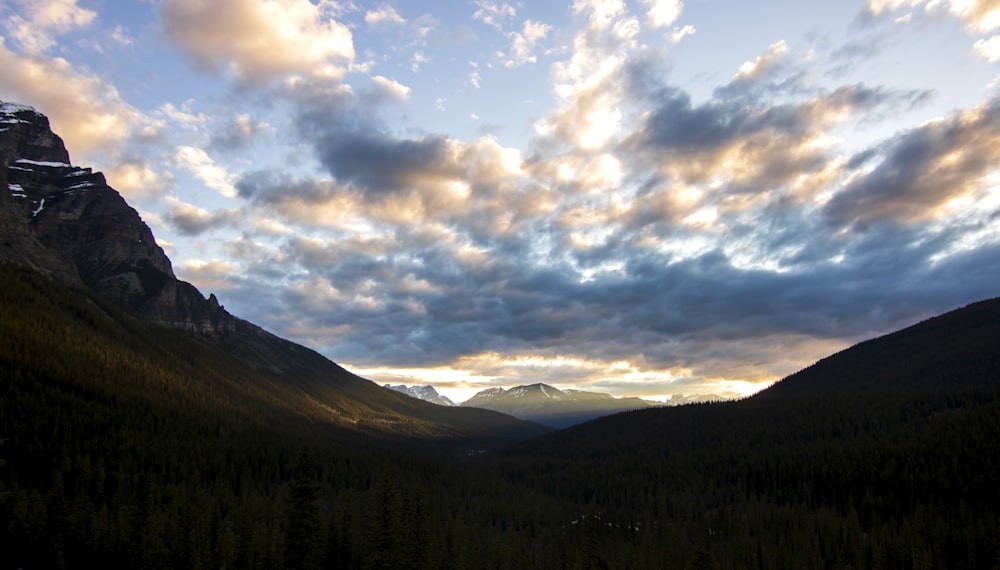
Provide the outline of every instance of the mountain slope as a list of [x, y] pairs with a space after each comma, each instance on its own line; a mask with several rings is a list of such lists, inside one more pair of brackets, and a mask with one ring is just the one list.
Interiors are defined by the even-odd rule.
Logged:
[[1000, 299], [990, 299], [969, 305], [884, 336], [863, 342], [821, 360], [809, 367], [787, 377], [753, 397], [762, 400], [781, 397], [904, 390], [981, 384], [992, 385], [1000, 381]]
[[282, 401], [282, 406], [314, 421], [326, 422], [357, 433], [462, 441], [475, 440], [475, 446], [541, 433], [542, 427], [495, 413], [443, 408], [401, 396], [352, 374], [312, 350], [280, 338], [227, 312], [212, 295], [207, 300], [193, 285], [176, 279], [170, 262], [141, 218], [99, 173], [72, 165], [60, 138], [51, 132], [47, 119], [34, 109], [0, 102], [0, 244], [0, 260], [31, 268], [69, 285], [89, 291], [112, 308], [154, 324], [181, 331], [236, 359], [251, 375], [246, 388], [271, 393]]
[[638, 398], [615, 398], [608, 394], [574, 390], [560, 390], [548, 385], [539, 383], [505, 389], [498, 387], [482, 390], [460, 405], [464, 407], [483, 408], [501, 412], [532, 421], [559, 428], [563, 428], [603, 416], [623, 411], [640, 409], [650, 407], [650, 403]]
[[[969, 406], [992, 405], [993, 397], [1000, 392], [1000, 298], [975, 303], [896, 332], [852, 346], [782, 380], [767, 389], [744, 400], [662, 407], [603, 418], [514, 447], [549, 451], [572, 450], [586, 440], [588, 454], [595, 451], [593, 444], [600, 442], [602, 449], [627, 450], [646, 445], [669, 445], [696, 446], [721, 439], [745, 441], [753, 433], [784, 440], [817, 440], [842, 434], [876, 430], [895, 421], [917, 421], [930, 414]], [[890, 410], [911, 410], [890, 420], [880, 416]]]
[[[318, 432], [344, 443], [409, 441], [409, 445], [466, 449], [487, 446], [540, 433], [544, 429], [495, 412], [443, 409], [381, 388], [346, 371], [316, 353], [293, 343], [277, 342], [262, 330], [261, 350], [212, 342], [125, 315], [83, 289], [72, 289], [30, 269], [0, 263], [0, 299], [4, 324], [0, 352], [5, 378], [28, 377], [80, 392], [111, 395], [124, 405], [150, 405], [164, 409], [199, 410], [208, 417], [224, 416], [226, 422], [258, 421], [288, 433]], [[261, 359], [273, 356], [284, 367], [256, 366], [240, 353], [251, 350]]]
[[1000, 465], [1000, 301], [996, 299], [977, 303], [843, 351], [781, 381], [772, 388], [745, 400], [658, 408], [612, 415], [509, 447], [505, 453], [511, 480], [524, 481], [525, 490], [587, 505], [579, 510], [599, 517], [600, 524], [623, 528], [640, 524], [662, 530], [662, 541], [692, 528], [713, 534], [700, 539], [720, 567], [797, 568], [926, 566], [936, 568], [992, 567], [1000, 558], [1000, 545], [994, 540], [1000, 530], [1000, 498], [995, 491], [995, 475]]

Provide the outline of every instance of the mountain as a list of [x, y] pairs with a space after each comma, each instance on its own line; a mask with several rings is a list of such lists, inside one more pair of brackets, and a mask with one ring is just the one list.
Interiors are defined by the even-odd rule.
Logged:
[[[1000, 558], [1000, 496], [995, 491], [1000, 452], [1000, 298], [966, 306], [899, 331], [855, 345], [786, 378], [761, 393], [743, 400], [656, 408], [616, 414], [513, 445], [504, 451], [511, 479], [523, 483], [523, 494], [540, 493], [556, 502], [588, 504], [574, 520], [584, 536], [600, 527], [625, 530], [645, 527], [660, 546], [628, 543], [666, 567], [691, 567], [693, 557], [714, 559], [706, 568], [886, 568], [916, 565], [931, 568], [993, 567]], [[689, 532], [700, 549], [684, 553], [682, 533]]]
[[[3, 104], [0, 122], [0, 225], [0, 448], [0, 568], [68, 568], [90, 559], [110, 568], [728, 568], [768, 569], [833, 568], [996, 568], [1000, 558], [1000, 497], [995, 490], [1000, 456], [1000, 299], [977, 303], [832, 355], [748, 399], [624, 411], [554, 432], [486, 409], [435, 406], [353, 376], [313, 351], [281, 339], [233, 316], [167, 271], [136, 216], [96, 173], [74, 168], [42, 116], [27, 108]], [[562, 401], [580, 396], [544, 385], [522, 386], [517, 398]], [[117, 261], [109, 266], [71, 242], [76, 240]], [[86, 230], [70, 241], [60, 223]], [[501, 400], [511, 391], [496, 388], [481, 398]], [[103, 218], [135, 232], [101, 226]]]
[[150, 229], [117, 191], [108, 186], [104, 176], [89, 169], [73, 166], [61, 139], [50, 130], [48, 118], [29, 107], [0, 102], [0, 165], [0, 187], [9, 191], [0, 193], [0, 229], [4, 238], [0, 251], [0, 259], [33, 267], [71, 284], [86, 286], [113, 305], [151, 322], [208, 335], [217, 335], [235, 332], [237, 320], [222, 309], [213, 296], [208, 301], [191, 285], [176, 279], [170, 261], [156, 242]]
[[959, 388], [968, 385], [996, 385], [1000, 379], [1000, 299], [991, 299], [972, 304], [889, 334], [863, 342], [823, 359], [808, 367], [789, 376], [754, 396], [758, 401], [803, 396], [823, 396], [841, 394], [854, 394]]
[[[666, 446], [682, 441], [689, 442], [720, 439], [745, 440], [752, 431], [769, 430], [768, 436], [783, 439], [816, 439], [841, 434], [837, 425], [846, 422], [863, 422], [842, 429], [848, 432], [880, 431], [897, 421], [921, 420], [938, 413], [999, 404], [995, 399], [1000, 392], [1000, 298], [974, 303], [883, 336], [865, 341], [823, 359], [744, 400], [658, 407], [602, 418], [513, 447], [561, 454], [584, 446], [589, 454], [598, 446], [618, 453], [646, 445]], [[882, 414], [888, 409], [911, 409], [899, 417], [859, 420], [858, 415]]]
[[206, 299], [197, 288], [176, 278], [170, 261], [140, 216], [99, 172], [73, 165], [61, 139], [51, 131], [47, 117], [28, 106], [0, 103], [0, 261], [32, 269], [96, 298], [114, 320], [116, 310], [157, 326], [183, 332], [236, 359], [253, 379], [245, 392], [263, 391], [279, 396], [282, 406], [312, 421], [321, 421], [351, 433], [382, 437], [418, 437], [441, 441], [476, 441], [475, 446], [538, 434], [542, 427], [499, 414], [432, 406], [380, 387], [349, 372], [310, 349], [281, 338], [226, 311], [213, 294]]
[[433, 386], [429, 385], [417, 385], [413, 386], [384, 384], [383, 387], [405, 394], [418, 399], [439, 405], [453, 407], [457, 405], [451, 399], [446, 396], [439, 394]]
[[675, 406], [696, 403], [719, 402], [727, 400], [728, 399], [716, 394], [681, 394], [673, 394], [670, 399], [662, 404], [666, 406]]
[[616, 398], [608, 394], [576, 390], [560, 390], [545, 384], [539, 383], [506, 389], [499, 387], [490, 388], [479, 392], [461, 404], [462, 407], [481, 408], [498, 411], [524, 419], [559, 428], [563, 428], [599, 417], [623, 411], [645, 408], [654, 404], [638, 398]]

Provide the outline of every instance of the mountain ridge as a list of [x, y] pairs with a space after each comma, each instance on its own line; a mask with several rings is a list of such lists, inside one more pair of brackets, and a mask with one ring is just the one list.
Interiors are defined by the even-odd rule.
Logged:
[[392, 436], [419, 433], [434, 439], [498, 441], [541, 433], [546, 428], [507, 416], [444, 408], [402, 397], [348, 371], [309, 348], [281, 338], [226, 311], [214, 294], [204, 297], [196, 287], [177, 278], [163, 249], [158, 245], [149, 226], [99, 172], [73, 165], [60, 137], [52, 132], [47, 117], [30, 107], [0, 101], [0, 261], [31, 268], [68, 285], [92, 291], [102, 301], [144, 321], [183, 332], [219, 348], [263, 375], [256, 379], [271, 385], [261, 389], [282, 391], [301, 410], [332, 410], [351, 421], [334, 423], [351, 430], [361, 416], [383, 418], [362, 431]]
[[[929, 416], [964, 406], [989, 406], [1000, 389], [1000, 297], [972, 303], [882, 336], [857, 343], [788, 376], [764, 390], [740, 400], [657, 407], [600, 418], [512, 446], [514, 450], [526, 450], [533, 455], [560, 454], [586, 444], [586, 454], [621, 453], [653, 445], [677, 445], [686, 448], [725, 437], [741, 439], [745, 436], [730, 433], [734, 425], [768, 425], [768, 436], [788, 440], [836, 438], [843, 435], [842, 430], [831, 430], [830, 424], [845, 420], [831, 416], [844, 406], [863, 418], [853, 418], [852, 430], [877, 431], [884, 419], [873, 420], [865, 415], [896, 408], [901, 416], [918, 412]], [[812, 410], [801, 418], [801, 410]]]
[[609, 394], [577, 390], [561, 390], [543, 383], [516, 386], [508, 389], [497, 387], [488, 388], [477, 393], [459, 405], [464, 407], [489, 409], [558, 428], [566, 427], [618, 412], [627, 411], [658, 405], [635, 397], [616, 398]]

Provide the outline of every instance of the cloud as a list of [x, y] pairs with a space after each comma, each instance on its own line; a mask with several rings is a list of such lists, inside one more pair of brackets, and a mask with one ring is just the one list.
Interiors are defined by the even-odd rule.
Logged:
[[788, 53], [788, 48], [785, 42], [781, 40], [770, 45], [768, 49], [752, 61], [745, 62], [741, 65], [737, 74], [733, 77], [733, 81], [750, 81], [770, 72]]
[[626, 13], [626, 8], [623, 0], [574, 0], [573, 7], [574, 14], [588, 14], [590, 32], [597, 33], [605, 32], [612, 28], [618, 20], [618, 18]]
[[[505, 199], [515, 199], [509, 194], [519, 177], [520, 157], [516, 151], [502, 147], [492, 138], [484, 138], [468, 143], [437, 135], [400, 139], [379, 131], [371, 124], [368, 128], [346, 129], [336, 120], [324, 125], [309, 121], [311, 135], [317, 156], [333, 179], [295, 178], [284, 172], [265, 171], [248, 173], [236, 185], [241, 197], [274, 206], [292, 221], [304, 218], [316, 224], [343, 228], [364, 219], [392, 224], [401, 224], [479, 215], [485, 210], [500, 208]], [[524, 204], [530, 204], [532, 199], [525, 197]]]
[[[372, 214], [399, 221], [448, 216], [468, 207], [471, 199], [486, 200], [518, 179], [520, 166], [520, 153], [503, 148], [489, 137], [467, 142], [434, 133], [405, 137], [396, 136], [362, 104], [369, 98], [345, 92], [319, 94], [307, 100], [304, 96], [295, 123], [302, 140], [310, 144], [319, 162], [332, 179], [324, 188], [335, 188], [336, 200], [361, 200]], [[313, 183], [302, 186], [312, 195]], [[324, 191], [324, 199], [333, 198]]]
[[65, 59], [34, 54], [22, 55], [9, 51], [0, 36], [0, 66], [4, 71], [0, 76], [0, 99], [11, 101], [28, 101], [49, 118], [54, 131], [59, 133], [74, 154], [88, 156], [97, 150], [114, 151], [118, 145], [150, 124], [150, 120], [132, 106], [125, 102], [115, 88], [98, 77], [81, 72]]
[[[992, 104], [859, 146], [838, 140], [910, 108], [926, 94], [857, 83], [837, 86], [806, 72], [805, 59], [782, 41], [753, 56], [723, 86], [698, 95], [666, 82], [671, 62], [642, 33], [659, 24], [661, 44], [679, 22], [681, 3], [574, 2], [578, 26], [569, 49], [551, 69], [557, 108], [539, 117], [526, 156], [488, 136], [469, 140], [388, 121], [411, 92], [386, 72], [357, 88], [307, 75], [273, 87], [293, 114], [288, 133], [302, 162], [313, 160], [317, 171], [266, 167], [233, 177], [196, 146], [187, 147], [186, 168], [230, 186], [241, 201], [241, 214], [174, 201], [162, 216], [177, 232], [193, 235], [239, 224], [240, 236], [219, 245], [229, 251], [242, 280], [225, 284], [242, 314], [358, 370], [462, 372], [465, 384], [514, 384], [526, 377], [565, 386], [605, 386], [610, 392], [667, 394], [711, 391], [731, 395], [764, 385], [853, 342], [921, 319], [994, 290], [997, 262], [996, 195], [986, 186], [996, 142]], [[474, 18], [524, 46], [507, 54], [529, 63], [554, 28], [518, 18], [513, 4], [478, 1]], [[217, 128], [245, 141], [250, 124], [233, 122]], [[190, 270], [208, 283], [216, 273], [205, 264]], [[448, 98], [448, 107], [461, 106], [458, 94]], [[278, 293], [261, 297], [262, 286]]]
[[860, 161], [859, 167], [864, 168], [854, 180], [832, 198], [824, 209], [828, 219], [836, 225], [853, 225], [862, 228], [881, 221], [905, 224], [912, 224], [938, 218], [944, 214], [950, 202], [972, 194], [989, 182], [987, 176], [995, 173], [1000, 153], [1000, 100], [994, 99], [978, 107], [959, 112], [950, 117], [932, 121], [902, 134], [864, 155], [866, 160]]
[[344, 183], [350, 184], [367, 194], [397, 193], [460, 177], [461, 170], [455, 159], [457, 151], [456, 142], [438, 134], [412, 139], [395, 139], [376, 132], [339, 132], [329, 131], [317, 143], [318, 157], [331, 174]]
[[247, 114], [240, 114], [217, 129], [212, 133], [209, 148], [218, 151], [234, 151], [246, 148], [259, 138], [272, 131], [271, 127], [268, 123], [253, 118]]
[[164, 0], [162, 12], [162, 21], [166, 34], [178, 47], [186, 52], [203, 68], [213, 70], [225, 64], [237, 80], [254, 83], [296, 75], [308, 77], [339, 80], [355, 55], [351, 30], [335, 19], [338, 11], [337, 4], [327, 0], [315, 4], [306, 0], [237, 0], [225, 3], [196, 0]]
[[112, 31], [111, 38], [117, 43], [122, 46], [131, 46], [135, 44], [135, 39], [128, 34], [128, 29], [121, 25], [117, 25]]
[[536, 63], [535, 47], [537, 42], [545, 38], [552, 29], [551, 25], [526, 19], [523, 28], [523, 33], [512, 32], [507, 35], [510, 40], [510, 54], [501, 58], [504, 66], [510, 68], [517, 67], [529, 63]]
[[105, 174], [110, 185], [130, 198], [148, 198], [163, 194], [174, 182], [173, 174], [167, 172], [156, 172], [146, 160], [140, 157], [123, 157], [106, 170]]
[[964, 21], [972, 31], [987, 32], [1000, 28], [1000, 7], [995, 0], [869, 0], [867, 9], [868, 13], [874, 16], [878, 16], [886, 12], [894, 12], [903, 9], [915, 9], [923, 7], [928, 12], [942, 8], [947, 8], [948, 12]]
[[473, 15], [473, 19], [484, 23], [499, 30], [503, 30], [503, 20], [516, 17], [516, 9], [510, 4], [488, 0], [476, 0], [474, 3], [477, 8]]
[[[788, 104], [745, 108], [720, 100], [695, 106], [685, 92], [663, 88], [645, 94], [661, 105], [639, 125], [656, 160], [621, 155], [582, 153], [570, 180], [585, 172], [592, 182], [548, 188], [545, 174], [570, 156], [535, 155], [525, 177], [512, 187], [503, 186], [513, 167], [496, 141], [461, 142], [437, 134], [401, 139], [377, 129], [342, 130], [344, 120], [310, 121], [309, 140], [335, 180], [298, 180], [276, 173], [250, 173], [237, 185], [244, 198], [288, 215], [323, 215], [334, 233], [328, 237], [288, 236], [278, 256], [266, 256], [259, 264], [288, 278], [291, 286], [281, 298], [281, 333], [292, 335], [357, 368], [462, 370], [471, 383], [513, 384], [525, 377], [560, 385], [599, 386], [621, 393], [673, 394], [706, 391], [736, 395], [762, 386], [854, 341], [920, 320], [988, 290], [1000, 264], [981, 251], [959, 251], [939, 262], [930, 261], [955, 238], [941, 234], [933, 239], [924, 227], [871, 229], [866, 233], [842, 234], [824, 223], [815, 201], [750, 201], [741, 214], [726, 212], [728, 198], [776, 183], [790, 185], [809, 169], [780, 162], [821, 128], [906, 98], [884, 90], [851, 86]], [[743, 145], [754, 139], [768, 148], [759, 158], [764, 172], [748, 175], [719, 197], [694, 174], [689, 183], [704, 195], [693, 202], [716, 198], [730, 235], [680, 256], [660, 246], [687, 242], [705, 231], [662, 219], [647, 225], [630, 223], [631, 217], [650, 210], [647, 192], [621, 196], [620, 210], [608, 209], [617, 169], [646, 171], [665, 161], [688, 162], [690, 153], [713, 156]], [[415, 196], [412, 189], [436, 177], [467, 182], [471, 191], [458, 208], [419, 208], [419, 217], [397, 224], [383, 209]], [[819, 188], [837, 188], [844, 173], [867, 167], [866, 159], [837, 163], [837, 157], [815, 153], [820, 168], [840, 164]], [[608, 234], [590, 247], [569, 246], [573, 233], [596, 228]], [[955, 272], [982, 262], [981, 278], [952, 291]], [[336, 148], [358, 148], [359, 155], [324, 155], [336, 135]], [[986, 125], [988, 117], [970, 117], [964, 121]], [[506, 222], [516, 229], [506, 233], [497, 229]]]
[[233, 185], [237, 177], [226, 171], [224, 167], [220, 166], [201, 148], [185, 145], [179, 147], [173, 159], [179, 167], [189, 171], [202, 181], [206, 186], [219, 192], [222, 196], [231, 198], [237, 196], [237, 191]]
[[409, 98], [410, 88], [394, 80], [389, 79], [383, 76], [379, 75], [372, 78], [372, 82], [389, 98], [399, 101], [405, 101]]
[[218, 210], [211, 212], [197, 206], [182, 201], [172, 197], [167, 197], [166, 202], [167, 210], [164, 216], [165, 221], [180, 233], [188, 235], [198, 235], [225, 225], [230, 225], [237, 222], [241, 217], [239, 212], [234, 210]]
[[683, 9], [683, 3], [679, 0], [643, 0], [643, 3], [648, 6], [647, 19], [653, 28], [658, 28], [668, 26], [674, 23], [679, 17]]
[[[736, 268], [722, 252], [714, 251], [677, 263], [665, 263], [658, 255], [633, 252], [621, 276], [583, 283], [564, 265], [531, 263], [530, 258], [488, 250], [463, 262], [463, 237], [441, 232], [425, 240], [416, 230], [401, 228], [383, 238], [322, 241], [302, 238], [289, 242], [285, 257], [312, 276], [285, 299], [298, 319], [293, 327], [344, 361], [371, 366], [452, 366], [508, 381], [530, 372], [510, 359], [532, 357], [538, 364], [531, 377], [556, 382], [571, 368], [577, 371], [577, 382], [611, 377], [614, 362], [662, 377], [731, 378], [764, 383], [809, 363], [816, 354], [838, 349], [864, 334], [884, 330], [885, 322], [908, 323], [926, 316], [926, 304], [912, 302], [911, 284], [919, 281], [936, 288], [949, 268], [927, 269], [924, 250], [899, 259], [896, 246], [875, 250], [847, 264], [827, 262], [808, 272], [784, 273]], [[566, 366], [576, 358], [586, 366]]]
[[192, 283], [202, 292], [228, 292], [238, 288], [241, 284], [233, 277], [238, 273], [236, 265], [224, 260], [214, 259], [207, 261], [192, 259], [186, 259], [176, 270], [179, 278]]
[[369, 10], [365, 15], [365, 22], [372, 26], [383, 24], [401, 24], [405, 23], [405, 19], [400, 16], [392, 6], [384, 6], [377, 10]]
[[51, 49], [56, 43], [54, 35], [64, 34], [78, 28], [89, 26], [96, 18], [96, 12], [77, 6], [76, 0], [14, 0], [22, 9], [21, 14], [10, 15], [4, 27], [10, 38], [23, 50], [30, 54], [40, 54]]
[[996, 62], [1000, 61], [1000, 35], [995, 35], [987, 39], [980, 39], [974, 44], [974, 48], [977, 53], [986, 59], [991, 62]]
[[676, 44], [682, 41], [685, 37], [696, 34], [696, 30], [694, 26], [690, 25], [685, 25], [683, 28], [676, 29], [672, 32], [670, 37], [672, 42]]
[[625, 89], [628, 70], [633, 64], [635, 38], [639, 32], [639, 23], [626, 12], [622, 2], [590, 0], [575, 2], [574, 13], [588, 16], [588, 26], [574, 36], [572, 56], [566, 61], [557, 62], [551, 67], [555, 94], [560, 98], [561, 106], [554, 112], [536, 122], [534, 126], [540, 143], [554, 146], [567, 145], [597, 151], [615, 142], [621, 132], [622, 110], [628, 102], [628, 94]]
[[[632, 157], [631, 172], [653, 174], [644, 183], [676, 197], [677, 191], [694, 186], [696, 199], [670, 199], [673, 217], [690, 215], [718, 192], [726, 191], [719, 206], [739, 211], [768, 201], [771, 196], [781, 196], [799, 201], [820, 192], [835, 174], [827, 171], [834, 159], [823, 142], [826, 131], [860, 113], [870, 111], [900, 96], [856, 84], [795, 103], [772, 105], [762, 102], [752, 105], [740, 98], [718, 99], [694, 107], [687, 93], [667, 87], [651, 97], [657, 103], [624, 147]], [[646, 193], [644, 200], [655, 199], [657, 193]]]
[[194, 101], [189, 99], [179, 108], [168, 102], [163, 104], [157, 111], [158, 114], [169, 119], [183, 128], [196, 131], [200, 129], [208, 123], [210, 119], [206, 114], [193, 111]]
[[364, 200], [358, 193], [333, 181], [303, 177], [294, 177], [286, 172], [264, 170], [244, 173], [235, 184], [239, 197], [261, 206], [269, 208], [273, 216], [280, 217], [293, 226], [298, 227], [311, 225], [330, 228], [349, 227], [353, 224], [364, 223]]

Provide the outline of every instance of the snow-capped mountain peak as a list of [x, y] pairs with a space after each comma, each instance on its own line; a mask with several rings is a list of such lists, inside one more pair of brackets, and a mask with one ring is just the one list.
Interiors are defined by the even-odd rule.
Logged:
[[561, 390], [543, 383], [518, 386], [507, 389], [495, 387], [482, 390], [460, 405], [467, 407], [480, 407], [494, 410], [557, 427], [563, 427], [619, 411], [643, 408], [652, 404], [638, 398], [616, 398], [608, 394], [588, 392], [579, 390]]
[[386, 384], [382, 386], [391, 390], [406, 394], [412, 397], [436, 404], [446, 406], [456, 406], [456, 404], [446, 396], [439, 394], [433, 386], [429, 385], [416, 385], [414, 386]]

